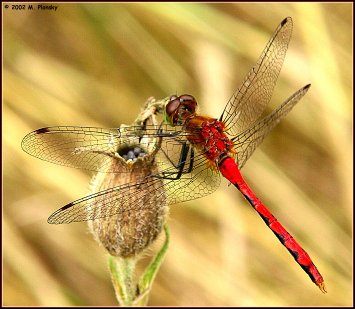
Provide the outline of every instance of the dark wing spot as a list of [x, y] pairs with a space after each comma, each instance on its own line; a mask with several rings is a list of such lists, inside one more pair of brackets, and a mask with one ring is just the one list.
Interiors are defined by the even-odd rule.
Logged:
[[284, 25], [287, 21], [288, 17], [287, 17], [281, 22], [281, 26], [285, 26]]
[[49, 132], [49, 129], [47, 128], [41, 128], [37, 130], [34, 132], [37, 134], [43, 134]]

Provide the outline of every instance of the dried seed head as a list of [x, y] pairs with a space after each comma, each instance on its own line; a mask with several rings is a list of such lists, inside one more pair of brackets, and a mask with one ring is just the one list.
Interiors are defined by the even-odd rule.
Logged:
[[116, 164], [122, 173], [98, 173], [93, 179], [92, 185], [94, 193], [96, 192], [130, 183], [129, 188], [124, 198], [116, 201], [122, 209], [119, 214], [109, 217], [88, 221], [89, 226], [97, 241], [103, 245], [112, 256], [128, 257], [137, 255], [150, 245], [157, 237], [160, 233], [168, 215], [168, 210], [166, 194], [163, 189], [163, 180], [154, 178], [147, 182], [144, 178], [158, 172], [157, 166], [154, 159], [154, 155], [146, 154], [140, 147], [132, 146], [119, 151], [119, 156], [112, 158], [112, 164]]

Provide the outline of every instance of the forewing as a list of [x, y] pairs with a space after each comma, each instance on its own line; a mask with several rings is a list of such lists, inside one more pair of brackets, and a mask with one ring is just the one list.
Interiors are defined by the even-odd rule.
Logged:
[[119, 129], [108, 129], [92, 127], [58, 126], [39, 129], [26, 135], [22, 141], [22, 147], [24, 151], [33, 156], [46, 161], [57, 164], [76, 168], [80, 168], [95, 171], [105, 171], [111, 162], [110, 157], [114, 156], [120, 142], [120, 133]]
[[172, 139], [180, 133], [177, 128], [164, 126], [164, 131], [154, 126], [149, 126], [143, 130], [141, 126], [124, 126], [120, 128], [107, 129], [94, 127], [56, 126], [36, 130], [26, 135], [22, 141], [22, 147], [24, 151], [33, 156], [46, 161], [60, 165], [100, 172], [122, 172], [119, 165], [114, 164], [119, 157], [119, 152], [125, 148], [138, 146], [144, 149], [146, 153], [150, 153], [154, 151], [164, 143], [173, 143]]
[[292, 32], [292, 19], [287, 16], [280, 24], [267, 44], [255, 66], [250, 71], [245, 78], [242, 84], [233, 95], [227, 104], [220, 118], [224, 122], [229, 133], [234, 136], [246, 129], [260, 117], [270, 99], [285, 57]]

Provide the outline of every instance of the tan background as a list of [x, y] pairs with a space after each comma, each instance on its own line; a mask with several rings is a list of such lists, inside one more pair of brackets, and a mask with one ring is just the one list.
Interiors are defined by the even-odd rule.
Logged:
[[238, 192], [224, 181], [217, 192], [205, 198], [171, 207], [170, 226], [172, 236], [170, 249], [153, 287], [149, 305], [296, 306], [343, 306], [352, 304], [352, 90], [352, 4], [169, 4], [59, 4], [57, 11], [29, 11], [3, 10], [4, 57], [3, 126], [3, 231], [4, 305], [49, 306], [82, 305], [116, 305], [107, 267], [107, 257], [104, 250], [93, 241], [85, 223], [56, 226], [46, 224], [46, 218], [59, 207], [86, 194], [90, 178], [81, 171], [51, 164], [28, 156], [21, 150], [20, 143], [25, 134], [40, 127], [58, 125], [83, 125], [113, 127], [133, 121], [147, 97], [163, 98], [171, 94], [191, 93], [199, 100], [202, 112], [218, 117], [229, 97], [255, 62], [273, 31], [284, 17], [291, 16], [294, 22], [293, 38], [270, 106], [274, 108], [300, 87], [312, 82], [310, 92], [258, 149], [243, 170], [243, 174], [257, 194], [311, 255], [326, 281], [328, 295], [323, 295], [290, 256]]

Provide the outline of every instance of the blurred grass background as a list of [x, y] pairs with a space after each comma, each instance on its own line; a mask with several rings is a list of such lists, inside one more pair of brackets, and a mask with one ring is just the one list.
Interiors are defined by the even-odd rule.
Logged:
[[307, 95], [256, 151], [243, 170], [246, 180], [269, 208], [310, 254], [325, 279], [328, 294], [323, 295], [279, 243], [262, 221], [235, 189], [224, 182], [218, 191], [208, 197], [171, 207], [169, 224], [171, 231], [171, 246], [151, 292], [149, 305], [253, 306], [351, 306], [353, 297], [352, 258], [353, 175], [352, 150], [352, 4], [299, 3], [281, 4], [154, 3], [108, 4], [60, 4], [57, 11], [29, 11], [3, 10], [3, 195], [3, 279], [4, 305], [31, 306], [116, 305], [108, 271], [106, 252], [93, 241], [85, 223], [55, 226], [46, 223], [47, 217], [59, 207], [88, 193], [89, 176], [82, 171], [53, 165], [28, 156], [20, 148], [21, 139], [29, 132], [43, 126], [66, 125], [82, 125], [112, 127], [132, 123], [148, 96], [162, 98], [172, 94], [190, 93], [196, 97], [203, 113], [218, 117], [227, 101], [256, 61], [274, 30], [284, 17], [291, 16], [294, 22], [294, 31], [284, 65], [270, 105], [270, 111], [306, 83], [313, 84]]

